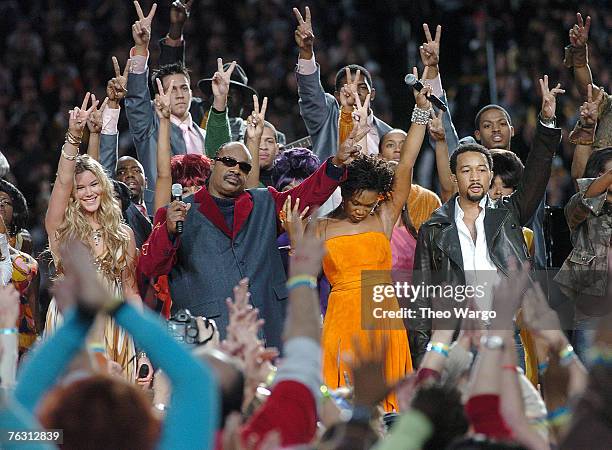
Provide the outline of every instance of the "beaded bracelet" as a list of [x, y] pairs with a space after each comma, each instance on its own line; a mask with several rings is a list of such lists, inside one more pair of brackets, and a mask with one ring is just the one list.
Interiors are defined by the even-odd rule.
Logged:
[[576, 353], [574, 351], [573, 347], [569, 344], [559, 352], [559, 354], [560, 364], [565, 367], [571, 364], [576, 357]]
[[290, 291], [298, 287], [304, 286], [308, 287], [312, 289], [317, 289], [317, 278], [313, 276], [309, 275], [296, 275], [298, 276], [293, 276], [288, 279], [286, 285], [287, 289]]
[[415, 106], [412, 113], [411, 122], [421, 125], [427, 125], [431, 116], [431, 109], [423, 109]]
[[549, 367], [549, 363], [546, 361], [539, 363], [537, 367], [538, 373], [541, 376], [543, 376], [548, 368]]
[[449, 357], [449, 346], [446, 344], [439, 342], [430, 342], [427, 346], [427, 352], [431, 351], [436, 352], [440, 354], [445, 357]]
[[74, 161], [79, 155], [78, 151], [75, 155], [70, 155], [64, 151], [64, 146], [62, 146], [61, 151], [61, 156], [70, 161]]
[[15, 327], [11, 327], [13, 328], [0, 328], [0, 335], [18, 334], [18, 329]]
[[567, 407], [563, 406], [554, 410], [548, 414], [548, 421], [549, 425], [559, 427], [565, 425], [569, 420], [571, 416], [570, 411]]

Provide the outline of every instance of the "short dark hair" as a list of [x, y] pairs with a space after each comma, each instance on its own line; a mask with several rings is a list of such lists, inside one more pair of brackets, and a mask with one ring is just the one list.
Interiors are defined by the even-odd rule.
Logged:
[[482, 114], [487, 111], [493, 109], [497, 109], [501, 111], [503, 113], [507, 120], [509, 125], [512, 126], [511, 118], [510, 115], [506, 109], [499, 105], [493, 104], [489, 104], [480, 109], [476, 115], [475, 120], [475, 128], [477, 131], [480, 127], [480, 119]]
[[450, 160], [450, 168], [452, 173], [456, 175], [457, 161], [459, 155], [468, 152], [478, 152], [483, 154], [486, 158], [490, 169], [493, 170], [493, 162], [490, 150], [483, 146], [479, 144], [463, 144], [458, 147], [455, 152], [451, 155]]
[[599, 177], [604, 170], [605, 166], [608, 161], [612, 159], [612, 147], [608, 147], [597, 151], [594, 151], [591, 155], [588, 160], [585, 168], [584, 177], [589, 178], [595, 178]]
[[163, 82], [163, 78], [169, 75], [180, 74], [184, 75], [189, 82], [190, 80], [189, 70], [181, 63], [172, 63], [161, 66], [153, 72], [151, 79], [154, 88], [154, 92], [158, 93], [156, 80], [159, 79]]
[[494, 177], [499, 176], [506, 187], [510, 187], [516, 189], [522, 177], [524, 166], [523, 164], [516, 154], [509, 150], [495, 149], [490, 151], [492, 156]]
[[353, 75], [358, 70], [360, 70], [361, 74], [366, 80], [371, 89], [372, 87], [372, 80], [370, 72], [364, 67], [356, 64], [351, 64], [342, 68], [336, 73], [335, 82], [335, 90], [339, 92], [344, 83], [341, 82], [344, 77], [345, 79], [346, 73], [346, 68], [348, 68]]
[[389, 163], [377, 157], [370, 155], [360, 155], [353, 160], [347, 167], [347, 179], [340, 185], [343, 198], [349, 198], [358, 192], [365, 190], [371, 190], [383, 194], [391, 193], [393, 178], [393, 171]]
[[13, 207], [13, 216], [11, 225], [8, 231], [11, 236], [15, 236], [22, 229], [26, 228], [28, 220], [28, 211], [26, 199], [19, 189], [15, 187], [12, 183], [2, 179], [0, 179], [0, 191], [4, 192], [10, 196]]

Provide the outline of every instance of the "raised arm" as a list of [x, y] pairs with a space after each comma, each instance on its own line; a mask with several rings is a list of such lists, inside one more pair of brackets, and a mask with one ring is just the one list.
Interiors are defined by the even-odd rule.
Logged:
[[[305, 19], [297, 8], [292, 9], [298, 23], [294, 35], [299, 51], [297, 78], [300, 112], [310, 136], [316, 135], [328, 120], [337, 104], [336, 100], [331, 96], [326, 94], [320, 82], [320, 71], [314, 60], [314, 52], [313, 48], [314, 36], [310, 9], [306, 6], [305, 13]], [[330, 154], [334, 149], [324, 149]], [[317, 155], [323, 158], [327, 155]]]
[[580, 106], [580, 117], [574, 129], [569, 136], [569, 141], [576, 144], [576, 146], [572, 160], [571, 173], [572, 178], [576, 186], [576, 180], [583, 177], [587, 162], [592, 152], [592, 145], [594, 141], [597, 125], [598, 113], [599, 107], [605, 95], [601, 89], [594, 97], [593, 92], [594, 85], [587, 85], [587, 96], [586, 101]]
[[[149, 54], [148, 48], [151, 36], [151, 24], [156, 8], [156, 4], [154, 4], [148, 16], [145, 17], [138, 2], [134, 2], [139, 19], [132, 26], [132, 34], [135, 44], [131, 51], [131, 58], [132, 62], [127, 83], [128, 92], [125, 101], [126, 112], [132, 134], [136, 143], [144, 141], [154, 132], [155, 114], [151, 101], [147, 77], [148, 73], [147, 62]], [[137, 145], [137, 151], [141, 147]], [[138, 155], [140, 159], [143, 155]]]
[[254, 110], [248, 118], [247, 121], [247, 127], [245, 137], [245, 143], [252, 157], [252, 169], [248, 176], [246, 184], [246, 189], [259, 187], [260, 183], [259, 148], [264, 127], [265, 115], [267, 108], [268, 98], [264, 97], [260, 110], [259, 101], [256, 95], [253, 95]]
[[[412, 123], [401, 149], [401, 156], [393, 178], [393, 192], [390, 200], [382, 204], [380, 214], [389, 237], [408, 198], [411, 188], [412, 174], [413, 168], [420, 150], [431, 115], [431, 104], [427, 98], [431, 91], [431, 86], [426, 86], [419, 92], [415, 91], [415, 95], [416, 105], [412, 115]], [[417, 67], [413, 67], [413, 74], [418, 77]], [[425, 67], [426, 74], [429, 67]]]
[[[87, 154], [98, 162], [100, 159], [100, 135], [103, 125], [102, 115], [107, 106], [109, 100], [107, 96], [99, 108], [94, 108], [89, 116], [87, 120], [87, 124], [89, 131], [89, 137]], [[95, 95], [92, 95], [92, 102], [96, 101]]]
[[587, 86], [593, 82], [592, 74], [588, 62], [588, 38], [591, 22], [591, 17], [587, 15], [586, 22], [583, 19], [581, 13], [576, 13], [577, 22], [569, 31], [570, 45], [565, 48], [565, 65], [570, 68], [573, 67], [576, 86], [582, 96], [586, 97], [587, 91]]
[[435, 142], [435, 153], [438, 178], [441, 188], [441, 198], [443, 203], [449, 200], [457, 191], [455, 183], [453, 183], [449, 160], [449, 149], [444, 128], [443, 119], [444, 112], [440, 111], [433, 117], [429, 125], [429, 139]]
[[155, 366], [161, 368], [168, 377], [172, 385], [172, 399], [165, 417], [158, 448], [212, 448], [214, 435], [218, 425], [219, 397], [219, 387], [211, 368], [196, 360], [177, 342], [168, 335], [158, 318], [148, 311], [139, 311], [127, 302], [122, 302], [113, 315], [118, 324], [129, 332], [138, 344], [149, 356]]
[[361, 149], [357, 143], [369, 132], [369, 126], [364, 122], [360, 122], [359, 126], [353, 128], [349, 136], [339, 147], [335, 156], [330, 158], [319, 167], [316, 172], [311, 175], [301, 183], [295, 187], [287, 191], [279, 192], [270, 187], [268, 189], [275, 200], [277, 213], [281, 211], [288, 196], [301, 199], [300, 211], [307, 207], [313, 207], [322, 205], [339, 185], [346, 177], [346, 166], [359, 154]]
[[[426, 82], [432, 85], [432, 93], [437, 96], [447, 104], [445, 93], [442, 86], [441, 75], [439, 70], [440, 50], [440, 44], [442, 28], [439, 24], [436, 28], [435, 36], [433, 39], [428, 25], [424, 22], [423, 27], [426, 40], [419, 48], [420, 55], [423, 66], [428, 68], [427, 77], [424, 76]], [[428, 147], [435, 151], [436, 155], [436, 162], [438, 166], [438, 175], [442, 188], [443, 203], [447, 194], [449, 199], [454, 192], [448, 193], [448, 186], [444, 184], [447, 180], [442, 180], [442, 175], [440, 171], [439, 159], [438, 155], [442, 156], [442, 148], [446, 149], [447, 153], [441, 161], [445, 160], [448, 167], [448, 158], [456, 149], [458, 145], [458, 138], [456, 130], [452, 122], [452, 118], [450, 108], [443, 116], [440, 124], [441, 132], [445, 136], [443, 140], [439, 136], [435, 136], [430, 133], [424, 144], [427, 150]], [[446, 142], [446, 145], [442, 145], [442, 141]]]
[[129, 69], [131, 65], [129, 58], [122, 74], [117, 58], [113, 55], [112, 59], [115, 76], [107, 82], [106, 93], [108, 100], [107, 107], [102, 114], [102, 126], [100, 142], [100, 150], [99, 161], [111, 177], [115, 175], [118, 156], [118, 142], [119, 134], [117, 125], [119, 120], [120, 112], [120, 103], [127, 93], [127, 82]]
[[228, 116], [227, 101], [229, 90], [231, 77], [236, 65], [236, 61], [232, 61], [227, 70], [223, 70], [223, 62], [222, 58], [217, 58], [217, 70], [213, 75], [211, 85], [213, 96], [213, 103], [210, 108], [206, 127], [205, 146], [205, 152], [208, 157], [214, 158], [218, 149], [224, 144], [231, 141], [231, 134]]
[[155, 192], [154, 211], [170, 203], [171, 199], [171, 187], [172, 183], [171, 170], [170, 122], [170, 94], [174, 86], [174, 80], [172, 80], [166, 94], [161, 81], [158, 77], [157, 81], [158, 93], [155, 98], [154, 104], [159, 120], [159, 125], [157, 145], [157, 176], [155, 188]]
[[176, 0], [172, 2], [170, 10], [170, 24], [168, 34], [159, 41], [160, 49], [159, 66], [175, 63], [181, 63], [185, 66], [185, 42], [183, 38], [183, 29], [186, 21], [189, 17], [194, 0], [190, 0], [185, 2], [181, 0]]
[[91, 94], [88, 92], [85, 96], [81, 108], [76, 107], [69, 112], [69, 116], [68, 131], [66, 135], [66, 140], [61, 150], [61, 156], [58, 165], [56, 180], [53, 186], [45, 218], [45, 227], [49, 240], [52, 251], [56, 251], [55, 244], [55, 233], [65, 218], [65, 212], [72, 192], [74, 181], [75, 162], [79, 152], [79, 146], [81, 142], [84, 128], [90, 114], [97, 105], [98, 101], [93, 102], [91, 107], [87, 109]]
[[544, 78], [539, 80], [542, 93], [542, 106], [538, 123], [523, 175], [516, 190], [510, 197], [512, 204], [516, 209], [522, 227], [531, 219], [543, 197], [550, 177], [552, 160], [561, 138], [561, 128], [554, 128], [554, 123], [556, 107], [556, 96], [565, 92], [558, 83], [554, 89], [549, 89], [548, 82], [548, 76], [544, 74]]

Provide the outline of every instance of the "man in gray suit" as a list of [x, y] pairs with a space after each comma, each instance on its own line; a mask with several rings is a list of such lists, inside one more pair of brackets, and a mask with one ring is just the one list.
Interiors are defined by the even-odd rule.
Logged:
[[[159, 120], [155, 112], [148, 86], [148, 50], [151, 34], [151, 24], [155, 11], [155, 5], [146, 17], [135, 2], [139, 19], [131, 26], [135, 45], [130, 52], [131, 65], [127, 82], [127, 95], [125, 99], [125, 107], [138, 158], [144, 169], [147, 187], [144, 193], [144, 200], [148, 211], [152, 211], [157, 173], [156, 166], [156, 157]], [[223, 143], [229, 141], [229, 126], [226, 108], [230, 77], [235, 66], [235, 62], [226, 70], [222, 70], [222, 61], [218, 60], [219, 71], [213, 76], [213, 93], [215, 97], [209, 117], [209, 128], [223, 129], [223, 133], [215, 133], [218, 139], [208, 139], [206, 133], [193, 121], [189, 111], [192, 95], [188, 71], [181, 63], [170, 64], [160, 67], [154, 74], [154, 79], [160, 79], [165, 89], [169, 89], [170, 83], [174, 80], [174, 87], [171, 93], [171, 149], [173, 155], [192, 153], [204, 154], [207, 146], [214, 147], [213, 153]]]
[[[371, 103], [375, 98], [375, 92], [369, 72], [363, 67], [352, 64], [339, 70], [336, 79], [334, 96], [325, 93], [320, 81], [320, 67], [315, 61], [313, 46], [314, 38], [310, 10], [306, 7], [305, 20], [295, 7], [293, 11], [298, 21], [295, 38], [299, 51], [299, 57], [297, 67], [297, 77], [300, 112], [313, 142], [313, 151], [323, 161], [333, 154], [338, 147], [339, 139], [339, 122], [341, 110], [347, 113], [349, 118], [352, 113], [354, 102], [353, 91], [358, 94], [363, 104], [369, 93]], [[367, 138], [367, 152], [371, 154], [377, 154], [381, 138], [392, 129], [389, 125], [374, 116], [371, 109], [368, 118], [368, 124], [372, 126]], [[341, 92], [344, 84], [348, 84], [349, 91]], [[351, 79], [347, 79], [347, 69], [349, 70]]]

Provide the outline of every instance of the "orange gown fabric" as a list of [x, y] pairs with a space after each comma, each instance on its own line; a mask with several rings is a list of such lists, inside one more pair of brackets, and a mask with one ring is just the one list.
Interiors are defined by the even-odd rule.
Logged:
[[[390, 271], [392, 263], [390, 242], [382, 232], [367, 232], [361, 234], [339, 236], [326, 240], [327, 253], [323, 260], [323, 270], [331, 285], [331, 291], [328, 302], [328, 306], [323, 325], [322, 342], [323, 362], [322, 360], [324, 383], [332, 389], [345, 385], [344, 372], [350, 374], [350, 368], [343, 359], [344, 355], [352, 353], [352, 337], [356, 335], [361, 343], [366, 343], [370, 340], [387, 337], [388, 347], [385, 375], [388, 383], [394, 383], [412, 371], [410, 352], [405, 329], [388, 329], [364, 330], [362, 326], [361, 309], [361, 287], [362, 271], [372, 270], [377, 271]], [[391, 394], [385, 401], [383, 405], [386, 411], [399, 410], [395, 394]], [[386, 281], [391, 280], [388, 274]], [[381, 281], [371, 282], [377, 284]]]

